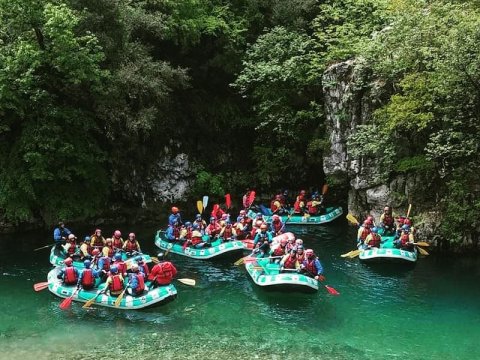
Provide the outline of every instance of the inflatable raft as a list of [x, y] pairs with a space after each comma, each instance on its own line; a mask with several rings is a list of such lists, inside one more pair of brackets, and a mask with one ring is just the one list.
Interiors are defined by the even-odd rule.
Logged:
[[[172, 253], [196, 259], [200, 259], [204, 260], [213, 258], [240, 255], [244, 251], [245, 247], [244, 243], [241, 241], [231, 241], [223, 242], [220, 240], [216, 240], [210, 244], [213, 246], [200, 249], [196, 249], [192, 247], [187, 247], [184, 249], [182, 244], [168, 242], [165, 238], [165, 233], [161, 230], [157, 232], [155, 239], [155, 245], [162, 250], [166, 251], [167, 250]], [[208, 241], [209, 237], [205, 234], [204, 241]]]
[[418, 255], [416, 247], [411, 251], [404, 250], [394, 247], [394, 235], [382, 235], [381, 231], [378, 232], [382, 237], [382, 242], [380, 248], [376, 248], [366, 249], [360, 252], [359, 257], [362, 262], [369, 263], [383, 262], [384, 263], [388, 262], [391, 263], [416, 263]]
[[[340, 217], [343, 213], [342, 207], [330, 207], [326, 209], [326, 213], [321, 215], [302, 216], [293, 214], [288, 222], [288, 225], [319, 225], [331, 222], [336, 219]], [[264, 218], [267, 223], [271, 223], [271, 214], [264, 214]], [[256, 213], [251, 210], [247, 214], [250, 218], [255, 219]], [[284, 223], [287, 219], [288, 215], [282, 215], [281, 218]]]
[[[171, 284], [166, 286], [157, 287], [145, 292], [142, 296], [135, 297], [125, 294], [119, 305], [118, 309], [139, 309], [162, 305], [174, 300], [177, 295], [177, 291], [174, 285]], [[72, 296], [76, 290], [76, 286], [66, 286], [62, 284], [62, 280], [56, 278], [60, 268], [53, 268], [48, 274], [48, 288], [53, 294], [62, 298], [66, 298]], [[96, 296], [98, 292], [104, 288], [105, 284], [100, 284], [99, 287], [91, 290], [79, 290], [73, 298], [73, 301], [75, 301], [84, 303]], [[114, 304], [117, 299], [117, 297], [100, 294], [92, 305], [95, 305], [116, 308]]]
[[[291, 240], [295, 240], [295, 236], [292, 232], [288, 232], [277, 236], [272, 239], [272, 246], [274, 246], [279, 243], [280, 243], [281, 239]], [[253, 250], [254, 245], [254, 240], [252, 239], [244, 239], [246, 240], [242, 240], [242, 242], [247, 250]]]
[[280, 272], [280, 265], [278, 264], [270, 263], [270, 259], [266, 258], [255, 258], [253, 257], [245, 259], [245, 266], [248, 273], [254, 282], [261, 287], [272, 291], [305, 292], [310, 293], [318, 291], [318, 281], [305, 275], [301, 274], [294, 270], [290, 271]]

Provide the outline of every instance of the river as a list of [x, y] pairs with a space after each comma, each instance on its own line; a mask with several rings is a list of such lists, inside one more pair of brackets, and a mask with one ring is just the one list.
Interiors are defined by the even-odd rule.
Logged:
[[[60, 300], [45, 290], [36, 294], [31, 285], [45, 280], [50, 266], [48, 260], [49, 250], [31, 251], [35, 248], [51, 242], [51, 233], [32, 233], [0, 237], [0, 359], [95, 359], [110, 358], [155, 359], [163, 358], [216, 359], [381, 359], [389, 358], [408, 359], [480, 359], [480, 259], [437, 256], [421, 257], [413, 268], [367, 266], [356, 260], [345, 260], [339, 255], [353, 249], [355, 230], [342, 221], [323, 227], [289, 228], [318, 254], [324, 266], [328, 284], [340, 292], [341, 296], [332, 296], [322, 288], [317, 294], [270, 293], [256, 287], [250, 280], [244, 268], [234, 266], [233, 261], [203, 262], [172, 255], [171, 259], [179, 270], [179, 276], [197, 279], [197, 287], [189, 287], [177, 282], [178, 298], [165, 306], [139, 311], [123, 311], [105, 308], [82, 309], [80, 303], [74, 303], [70, 311], [59, 310]], [[154, 254], [154, 228], [136, 226], [134, 230], [145, 251]], [[104, 227], [104, 235], [115, 229]], [[78, 237], [87, 233], [77, 230]]]

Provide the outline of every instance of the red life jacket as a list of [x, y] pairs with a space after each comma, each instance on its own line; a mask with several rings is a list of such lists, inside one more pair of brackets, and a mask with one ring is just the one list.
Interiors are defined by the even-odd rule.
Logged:
[[371, 232], [369, 228], [363, 227], [362, 230], [360, 237], [360, 238], [363, 242], [370, 233]]
[[138, 251], [138, 248], [137, 243], [138, 242], [134, 241], [133, 242], [129, 240], [127, 241], [126, 250], [127, 252]]
[[214, 224], [209, 224], [206, 229], [206, 232], [210, 232], [210, 236], [214, 236], [219, 233], [220, 229], [220, 225], [216, 223]]
[[390, 227], [393, 227], [394, 223], [394, 219], [393, 216], [385, 214], [384, 213], [383, 220], [383, 224]]
[[72, 285], [77, 283], [78, 277], [77, 279], [77, 274], [74, 267], [73, 266], [69, 266], [65, 268], [64, 273], [64, 283], [67, 285]]
[[278, 206], [275, 205], [275, 204], [278, 200], [275, 199], [271, 201], [270, 208], [272, 212], [276, 212], [278, 210]]
[[276, 233], [280, 232], [281, 228], [282, 230], [283, 224], [280, 220], [277, 221], [272, 221], [272, 226], [275, 233]]
[[409, 242], [409, 234], [404, 234], [406, 233], [402, 234], [400, 240], [401, 240], [401, 244], [402, 246], [406, 246]]
[[121, 249], [123, 245], [121, 236], [120, 238], [113, 237], [113, 244], [112, 244], [114, 249]]
[[136, 276], [138, 283], [136, 288], [135, 291], [137, 293], [143, 292], [145, 289], [144, 276], [141, 274], [134, 274], [134, 276]]
[[194, 246], [202, 242], [202, 237], [200, 236], [194, 236], [196, 237], [192, 237], [191, 242], [192, 242], [192, 246]]
[[295, 264], [297, 260], [297, 257], [292, 257], [290, 254], [285, 261], [283, 267], [289, 269], [293, 269], [295, 268]]
[[282, 247], [281, 245], [279, 246], [274, 250], [273, 255], [274, 256], [280, 256], [285, 255], [285, 247]]
[[117, 275], [111, 275], [112, 281], [109, 285], [109, 290], [113, 292], [118, 292], [123, 290], [123, 283], [119, 274], [115, 274]]
[[145, 263], [144, 262], [141, 266], [143, 269], [143, 273], [146, 275], [144, 276], [148, 276], [150, 272], [150, 271], [147, 264]]
[[307, 207], [309, 214], [315, 215], [316, 213], [317, 215], [318, 209], [316, 206], [312, 206], [313, 201], [309, 201], [308, 203], [307, 201]]
[[93, 286], [95, 281], [94, 278], [92, 269], [84, 269], [82, 275], [82, 286], [88, 287]]
[[71, 245], [70, 246], [68, 249], [68, 253], [71, 255], [75, 253], [76, 248], [76, 244], [75, 239], [73, 239], [70, 241], [67, 242]]
[[156, 283], [160, 285], [165, 285], [169, 284], [172, 280], [176, 273], [176, 270], [174, 266], [169, 262], [165, 262], [155, 265], [155, 267], [158, 267], [155, 272], [156, 274]]
[[296, 202], [295, 200], [294, 207], [294, 212], [299, 213], [301, 213], [303, 210], [301, 206], [301, 203], [303, 203], [303, 200], [298, 200], [298, 197]]
[[187, 240], [191, 240], [192, 238], [192, 228], [187, 228], [187, 233], [185, 237]]
[[96, 235], [92, 235], [91, 240], [93, 240], [93, 242], [91, 242], [91, 245], [94, 247], [103, 247], [104, 245], [102, 237], [97, 237]]
[[103, 261], [103, 268], [99, 270], [103, 270], [107, 272], [110, 270], [111, 260], [109, 257], [102, 257]]
[[371, 233], [371, 239], [368, 244], [369, 246], [376, 247], [380, 247], [381, 240], [380, 235], [379, 235], [375, 233]]
[[178, 239], [180, 236], [180, 231], [179, 227], [174, 227], [173, 230], [173, 235], [175, 239]]
[[118, 270], [118, 271], [120, 274], [124, 274], [126, 271], [126, 264], [121, 260], [119, 261], [114, 261], [114, 265], [117, 266]]
[[106, 246], [108, 249], [108, 257], [113, 257], [114, 251], [113, 247]]
[[223, 238], [226, 239], [230, 239], [232, 236], [232, 227], [233, 226], [230, 225], [226, 226], [224, 231], [223, 234]]
[[306, 267], [307, 271], [313, 275], [317, 275], [317, 270], [315, 264], [315, 259], [309, 260], [308, 258], [306, 261], [305, 269]]

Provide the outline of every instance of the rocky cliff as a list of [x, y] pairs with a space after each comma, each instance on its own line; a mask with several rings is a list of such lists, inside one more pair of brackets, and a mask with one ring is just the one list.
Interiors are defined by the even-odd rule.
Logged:
[[348, 210], [362, 220], [368, 214], [372, 214], [378, 219], [384, 206], [388, 204], [393, 207], [395, 214], [405, 214], [409, 203], [414, 205], [412, 214], [416, 223], [418, 238], [435, 243], [442, 239], [438, 234], [439, 214], [434, 211], [425, 211], [428, 207], [418, 204], [428, 190], [428, 181], [417, 174], [390, 174], [386, 177], [380, 171], [374, 158], [354, 158], [348, 148], [347, 140], [350, 135], [355, 132], [358, 125], [368, 123], [372, 116], [372, 112], [379, 107], [388, 94], [384, 84], [369, 78], [362, 63], [352, 60], [331, 65], [323, 75], [323, 90], [325, 94], [325, 106], [327, 125], [331, 148], [324, 160], [324, 172], [328, 176], [348, 182]]

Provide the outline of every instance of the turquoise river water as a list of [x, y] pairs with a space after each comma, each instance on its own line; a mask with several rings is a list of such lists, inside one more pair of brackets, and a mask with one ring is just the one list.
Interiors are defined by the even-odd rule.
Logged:
[[[453, 259], [433, 255], [420, 259], [413, 268], [370, 266], [359, 263], [358, 259], [346, 260], [339, 255], [353, 249], [354, 230], [345, 223], [340, 222], [327, 226], [289, 229], [305, 240], [306, 246], [315, 249], [324, 266], [328, 284], [341, 292], [340, 296], [329, 295], [323, 288], [316, 294], [295, 294], [266, 292], [253, 284], [244, 268], [233, 266], [234, 259], [218, 262], [204, 262], [171, 255], [171, 259], [179, 270], [179, 276], [197, 279], [197, 287], [189, 287], [177, 282], [178, 298], [165, 306], [139, 311], [123, 311], [105, 308], [82, 309], [76, 302], [68, 312], [59, 309], [60, 300], [45, 290], [36, 294], [31, 285], [45, 280], [50, 266], [48, 261], [49, 249], [33, 252], [34, 248], [51, 243], [51, 234], [27, 234], [0, 237], [0, 359], [105, 359], [109, 358], [160, 359], [384, 359], [480, 359], [480, 260], [460, 257]], [[153, 243], [155, 229], [138, 227], [135, 230], [145, 252], [156, 253]], [[105, 228], [103, 233], [107, 234], [114, 229]]]

